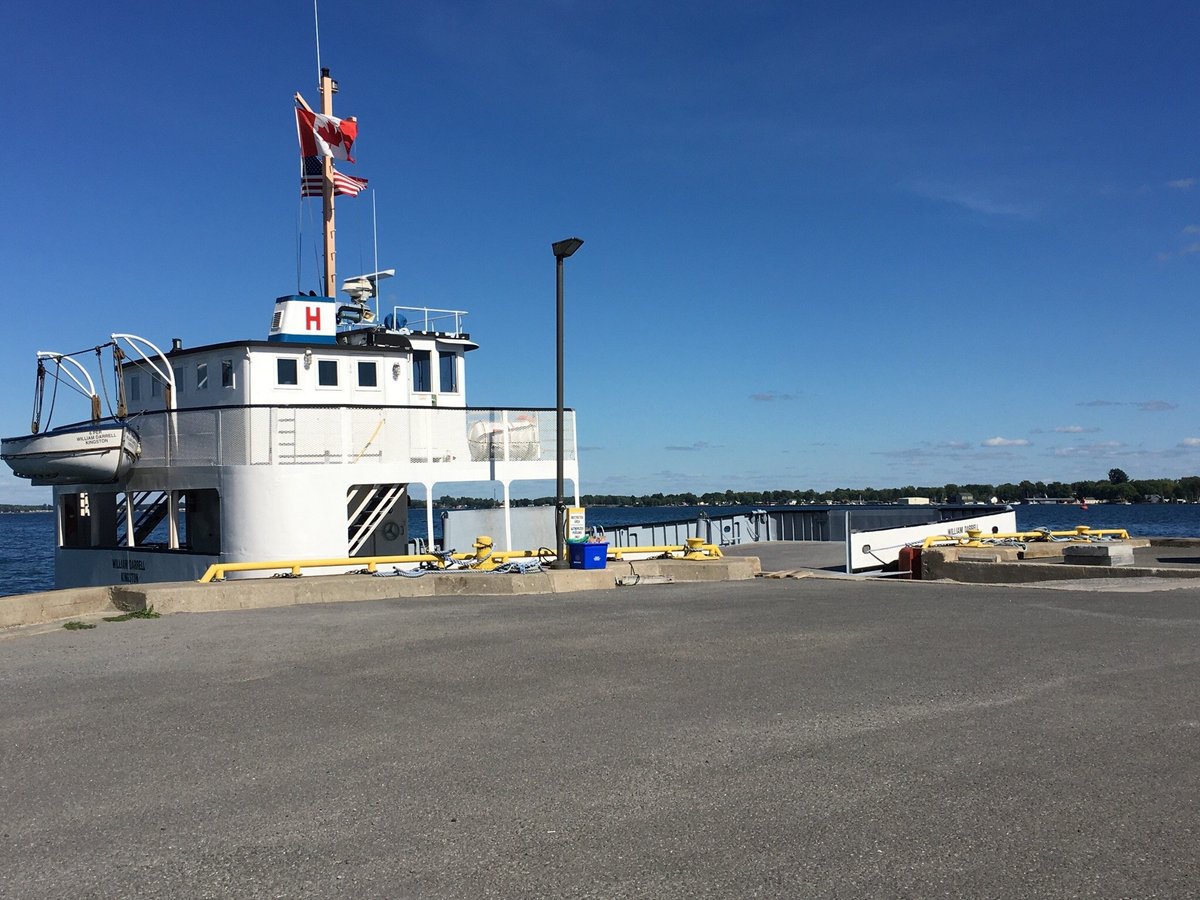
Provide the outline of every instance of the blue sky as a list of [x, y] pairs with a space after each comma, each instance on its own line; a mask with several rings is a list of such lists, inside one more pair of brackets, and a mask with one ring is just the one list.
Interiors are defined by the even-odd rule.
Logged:
[[[321, 5], [322, 62], [340, 83], [335, 112], [359, 117], [356, 173], [377, 189], [381, 265], [397, 267], [386, 302], [464, 308], [480, 348], [468, 359], [472, 405], [554, 405], [554, 275], [550, 241], [577, 234], [587, 243], [567, 264], [567, 404], [579, 409], [583, 491], [621, 493], [1095, 479], [1117, 465], [1137, 479], [1200, 473], [1195, 307], [1200, 286], [1200, 12], [1193, 3], [590, 2], [420, 2], [365, 4], [328, 0]], [[11, 177], [0, 228], [0, 258], [13, 324], [0, 372], [7, 386], [0, 421], [5, 436], [28, 431], [36, 350], [89, 347], [116, 330], [193, 344], [265, 336], [274, 297], [296, 289], [297, 221], [305, 222], [302, 287], [315, 287], [315, 202], [300, 211], [291, 93], [316, 98], [311, 5], [302, 2], [48, 3], [7, 10], [0, 44], [9, 80]], [[371, 269], [369, 198], [339, 205], [340, 274]], [[49, 493], [3, 476], [0, 501], [48, 499]]]

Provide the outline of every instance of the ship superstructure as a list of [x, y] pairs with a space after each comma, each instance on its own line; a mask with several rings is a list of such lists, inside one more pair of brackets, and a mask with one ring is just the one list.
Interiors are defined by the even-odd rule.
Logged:
[[[38, 432], [4, 441], [4, 458], [17, 474], [53, 486], [57, 523], [56, 586], [196, 579], [214, 562], [356, 558], [410, 552], [409, 499], [414, 485], [425, 493], [426, 537], [434, 535], [433, 502], [439, 484], [473, 482], [499, 486], [507, 511], [514, 482], [554, 480], [558, 453], [555, 408], [478, 408], [467, 406], [467, 355], [478, 347], [466, 330], [464, 310], [378, 305], [378, 286], [391, 270], [352, 277], [341, 286], [348, 299], [333, 297], [333, 169], [326, 158], [324, 192], [326, 247], [325, 295], [293, 294], [276, 299], [265, 337], [191, 347], [176, 339], [167, 350], [133, 334], [112, 335], [118, 398], [114, 415], [103, 416], [91, 380], [75, 379], [92, 397], [93, 420]], [[568, 410], [563, 430], [563, 460], [579, 503], [574, 413]], [[103, 466], [78, 467], [86, 447], [96, 457], [100, 444], [111, 451]], [[39, 378], [50, 360], [63, 369], [70, 354], [48, 354], [39, 361]], [[321, 83], [326, 115], [335, 85], [323, 69]], [[509, 547], [508, 527], [497, 543]]]

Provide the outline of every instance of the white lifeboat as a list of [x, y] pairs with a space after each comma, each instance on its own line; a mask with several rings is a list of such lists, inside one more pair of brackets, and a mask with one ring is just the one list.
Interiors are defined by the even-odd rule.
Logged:
[[6, 438], [0, 441], [0, 456], [18, 477], [30, 479], [36, 485], [84, 484], [112, 483], [123, 479], [141, 456], [141, 444], [137, 432], [129, 425], [119, 422], [99, 422], [74, 425], [19, 437]]

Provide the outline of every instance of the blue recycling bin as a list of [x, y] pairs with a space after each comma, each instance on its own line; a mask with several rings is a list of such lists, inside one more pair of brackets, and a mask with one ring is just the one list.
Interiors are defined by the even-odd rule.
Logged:
[[568, 544], [569, 567], [573, 569], [606, 569], [608, 544], [587, 542]]

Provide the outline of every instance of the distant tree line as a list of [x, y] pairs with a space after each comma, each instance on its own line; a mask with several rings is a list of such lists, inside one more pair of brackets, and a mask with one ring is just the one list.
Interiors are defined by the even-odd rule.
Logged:
[[0, 504], [0, 514], [7, 513], [49, 512], [52, 508], [49, 504], [34, 505], [12, 504]]
[[[939, 486], [906, 486], [894, 488], [840, 488], [828, 491], [788, 490], [658, 493], [642, 495], [587, 494], [580, 497], [584, 507], [607, 506], [646, 507], [712, 505], [752, 505], [821, 504], [855, 502], [893, 502], [903, 497], [925, 497], [934, 502], [990, 501], [993, 497], [1005, 503], [1036, 499], [1085, 500], [1134, 503], [1164, 501], [1200, 502], [1200, 476], [1188, 476], [1175, 479], [1130, 479], [1122, 469], [1112, 469], [1106, 479], [1094, 481], [1050, 482], [1024, 480], [1018, 483], [989, 484], [985, 483], [958, 484], [950, 483]], [[501, 506], [500, 500], [444, 496], [436, 502], [439, 507], [492, 508]], [[553, 496], [533, 499], [514, 499], [511, 505], [519, 507], [553, 505]]]

